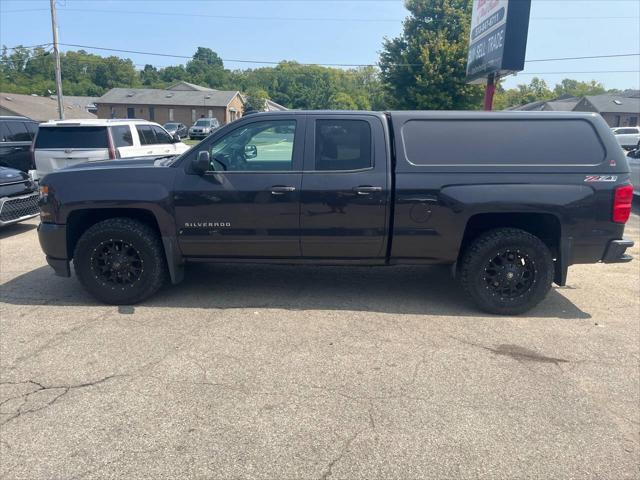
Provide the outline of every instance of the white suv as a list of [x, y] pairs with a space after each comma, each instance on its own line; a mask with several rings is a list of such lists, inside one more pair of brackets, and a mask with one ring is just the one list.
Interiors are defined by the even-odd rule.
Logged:
[[38, 179], [52, 171], [86, 162], [135, 157], [175, 155], [188, 151], [189, 147], [171, 135], [162, 127], [155, 123], [143, 120], [113, 119], [90, 119], [86, 120], [51, 121], [40, 124], [33, 146], [36, 171], [34, 177]]
[[623, 149], [630, 149], [639, 148], [640, 142], [640, 127], [635, 126], [633, 127], [623, 127], [613, 128], [612, 131], [616, 139]]

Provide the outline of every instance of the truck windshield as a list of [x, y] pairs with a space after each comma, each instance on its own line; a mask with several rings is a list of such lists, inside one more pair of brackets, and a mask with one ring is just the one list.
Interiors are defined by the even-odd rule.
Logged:
[[97, 148], [104, 149], [108, 148], [108, 140], [106, 127], [41, 127], [36, 138], [35, 149], [53, 149], [62, 148], [66, 149], [75, 148]]

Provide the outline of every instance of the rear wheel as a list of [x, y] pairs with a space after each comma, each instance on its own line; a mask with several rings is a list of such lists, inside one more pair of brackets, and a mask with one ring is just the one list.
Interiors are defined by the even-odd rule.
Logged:
[[162, 285], [166, 277], [166, 266], [161, 243], [153, 229], [141, 222], [127, 218], [113, 218], [98, 223], [89, 228], [78, 241], [74, 254], [74, 267], [81, 284], [94, 296], [105, 303], [116, 304], [131, 304], [139, 302], [154, 294]]
[[512, 228], [503, 228], [486, 232], [475, 240], [464, 252], [460, 266], [460, 280], [464, 289], [481, 309], [490, 313], [506, 315], [523, 313], [537, 305], [547, 294], [551, 286], [554, 271], [553, 258], [547, 246], [537, 237], [525, 231]]

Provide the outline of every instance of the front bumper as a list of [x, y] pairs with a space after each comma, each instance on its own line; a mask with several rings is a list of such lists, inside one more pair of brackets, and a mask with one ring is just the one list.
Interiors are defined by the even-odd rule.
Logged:
[[38, 192], [34, 192], [29, 194], [20, 196], [0, 198], [0, 227], [20, 222], [35, 217], [39, 214], [38, 200], [39, 196]]
[[625, 253], [626, 249], [634, 246], [634, 242], [631, 240], [621, 239], [623, 240], [613, 240], [609, 242], [605, 251], [602, 261], [604, 263], [624, 263], [629, 262], [634, 258], [629, 255]]
[[71, 276], [67, 250], [66, 225], [62, 224], [45, 223], [41, 223], [38, 227], [38, 236], [41, 247], [46, 256], [47, 263], [52, 267], [57, 275], [67, 277]]

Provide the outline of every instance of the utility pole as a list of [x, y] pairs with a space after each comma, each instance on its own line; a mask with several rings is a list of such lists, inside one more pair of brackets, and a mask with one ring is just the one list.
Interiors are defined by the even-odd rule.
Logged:
[[64, 111], [62, 87], [60, 55], [58, 45], [58, 34], [57, 21], [56, 8], [55, 4], [56, 0], [50, 0], [51, 16], [53, 39], [53, 47], [56, 65], [55, 67], [56, 87], [56, 91], [57, 95], [59, 116], [60, 120], [64, 120]]

